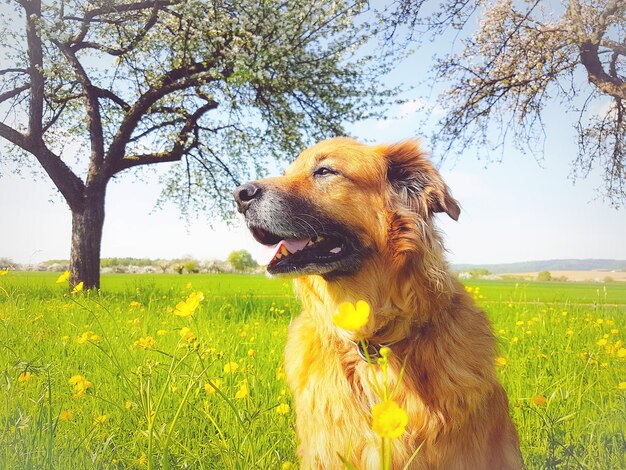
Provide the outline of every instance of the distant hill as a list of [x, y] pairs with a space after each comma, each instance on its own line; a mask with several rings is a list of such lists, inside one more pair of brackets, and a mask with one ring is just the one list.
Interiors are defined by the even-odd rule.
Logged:
[[452, 269], [457, 272], [468, 271], [473, 269], [484, 268], [495, 274], [508, 273], [519, 273], [549, 271], [587, 271], [591, 270], [614, 271], [626, 271], [626, 260], [598, 259], [562, 259], [560, 260], [547, 260], [497, 264], [452, 264]]

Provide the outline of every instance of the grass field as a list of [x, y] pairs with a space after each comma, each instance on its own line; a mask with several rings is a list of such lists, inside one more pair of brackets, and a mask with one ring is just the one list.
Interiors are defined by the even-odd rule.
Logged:
[[[296, 466], [294, 417], [281, 366], [287, 326], [299, 310], [289, 283], [260, 276], [228, 275], [104, 275], [100, 294], [70, 296], [52, 273], [13, 273], [0, 277], [0, 362], [3, 372], [0, 401], [0, 468], [90, 469], [95, 468], [154, 468], [269, 469]], [[527, 283], [484, 281], [466, 283], [491, 318], [500, 344], [499, 375], [509, 395], [512, 415], [520, 436], [527, 468], [625, 469], [626, 391], [626, 349], [622, 343], [626, 330], [626, 286], [619, 284]], [[172, 312], [178, 303], [199, 290], [206, 297], [192, 317], [179, 317]]]

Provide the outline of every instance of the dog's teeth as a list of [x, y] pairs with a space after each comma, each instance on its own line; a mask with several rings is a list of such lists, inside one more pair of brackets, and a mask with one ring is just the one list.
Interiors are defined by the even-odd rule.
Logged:
[[283, 256], [288, 256], [290, 253], [287, 248], [283, 245], [282, 247], [281, 245], [280, 254]]
[[280, 252], [276, 254], [275, 257], [276, 259], [280, 259], [282, 258], [282, 254]]
[[336, 254], [342, 251], [342, 248], [340, 247], [336, 247], [332, 249], [331, 248], [330, 252]]

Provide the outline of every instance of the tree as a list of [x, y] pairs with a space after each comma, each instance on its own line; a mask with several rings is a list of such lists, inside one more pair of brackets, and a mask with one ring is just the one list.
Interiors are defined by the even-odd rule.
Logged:
[[57, 187], [72, 212], [71, 286], [83, 280], [85, 288], [99, 287], [99, 262], [107, 183], [122, 172], [159, 163], [178, 162], [164, 178], [163, 196], [178, 200], [184, 213], [191, 209], [205, 209], [222, 214], [231, 212], [230, 191], [239, 182], [259, 173], [271, 159], [293, 155], [312, 140], [343, 133], [341, 123], [377, 115], [392, 93], [379, 91], [375, 80], [386, 67], [368, 56], [352, 53], [374, 33], [373, 26], [358, 18], [367, 5], [360, 1], [307, 1], [139, 0], [51, 1], [31, 0], [9, 0], [0, 23], [0, 54], [3, 58], [0, 74], [0, 136], [14, 147], [1, 158], [6, 163], [11, 158], [23, 169], [35, 159]]
[[553, 278], [550, 272], [548, 271], [542, 271], [538, 273], [536, 278], [538, 282], [539, 281], [543, 281], [544, 282], [553, 280]]
[[541, 151], [540, 140], [545, 137], [543, 115], [549, 103], [560, 100], [569, 112], [577, 114], [575, 128], [578, 141], [578, 154], [574, 161], [574, 176], [586, 177], [593, 168], [598, 167], [604, 172], [604, 193], [616, 208], [626, 202], [626, 3], [622, 0], [573, 0], [548, 4], [539, 0], [493, 0], [489, 2], [448, 0], [427, 8], [428, 0], [400, 0], [395, 8], [387, 12], [388, 38], [398, 40], [401, 25], [408, 25], [411, 32], [407, 39], [423, 39], [426, 31], [440, 36], [447, 28], [467, 29], [470, 18], [480, 15], [479, 26], [472, 35], [463, 40], [462, 50], [439, 58], [434, 69], [437, 80], [450, 79], [452, 83], [436, 102], [448, 111], [439, 122], [433, 141], [445, 153], [472, 145], [483, 154], [492, 146], [503, 148], [511, 139], [521, 150], [528, 149], [535, 154]]
[[258, 267], [256, 262], [248, 251], [244, 250], [237, 250], [230, 253], [228, 257], [228, 261], [231, 265], [236, 271], [246, 271]]

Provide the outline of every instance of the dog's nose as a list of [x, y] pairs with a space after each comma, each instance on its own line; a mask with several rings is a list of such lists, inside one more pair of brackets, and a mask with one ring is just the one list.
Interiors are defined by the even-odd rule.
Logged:
[[237, 203], [238, 211], [243, 214], [249, 207], [252, 201], [260, 197], [263, 188], [259, 185], [254, 183], [246, 183], [236, 188], [233, 194]]

